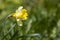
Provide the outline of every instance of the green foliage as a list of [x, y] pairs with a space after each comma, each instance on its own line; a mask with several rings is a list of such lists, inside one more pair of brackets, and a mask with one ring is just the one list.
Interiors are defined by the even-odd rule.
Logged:
[[[59, 33], [60, 31], [60, 29], [59, 31], [60, 27], [60, 0], [0, 0], [0, 40], [57, 40], [55, 39], [60, 40], [59, 36], [60, 37]], [[28, 12], [29, 16], [28, 15], [28, 20], [24, 21], [21, 22], [23, 22], [23, 26], [19, 27], [21, 26], [18, 26], [18, 25], [15, 18], [11, 17], [9, 17], [7, 16], [15, 12], [16, 10], [19, 6], [24, 6], [24, 8], [26, 8]]]

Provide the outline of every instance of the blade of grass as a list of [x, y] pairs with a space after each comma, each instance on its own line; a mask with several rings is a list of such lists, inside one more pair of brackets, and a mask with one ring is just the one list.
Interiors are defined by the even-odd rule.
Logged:
[[17, 24], [14, 24], [6, 34], [2, 39], [3, 40], [10, 32], [15, 26]]
[[14, 38], [15, 38], [19, 31], [17, 30], [11, 38], [10, 40], [14, 40]]

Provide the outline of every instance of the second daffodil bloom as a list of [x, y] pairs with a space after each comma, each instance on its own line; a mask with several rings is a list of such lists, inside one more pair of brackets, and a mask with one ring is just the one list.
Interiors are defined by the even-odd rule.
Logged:
[[16, 11], [16, 12], [11, 15], [16, 18], [18, 23], [19, 23], [20, 20], [20, 27], [22, 24], [21, 20], [27, 20], [27, 18], [28, 14], [26, 9], [23, 9], [23, 6], [20, 6]]

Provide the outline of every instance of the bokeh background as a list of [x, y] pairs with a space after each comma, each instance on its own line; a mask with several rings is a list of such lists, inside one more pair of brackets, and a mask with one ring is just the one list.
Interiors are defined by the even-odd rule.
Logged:
[[[0, 0], [0, 40], [60, 40], [60, 0]], [[17, 22], [16, 22], [15, 18], [11, 17], [9, 17], [7, 16], [13, 13], [17, 10], [19, 6], [22, 6], [27, 9], [28, 13], [28, 15], [29, 15], [27, 20], [25, 21], [21, 21], [23, 22], [23, 26], [18, 26]]]

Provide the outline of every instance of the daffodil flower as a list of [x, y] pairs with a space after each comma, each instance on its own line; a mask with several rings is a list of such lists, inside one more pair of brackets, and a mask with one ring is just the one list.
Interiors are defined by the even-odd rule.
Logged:
[[22, 25], [22, 22], [20, 20], [27, 20], [27, 18], [28, 14], [26, 9], [23, 9], [23, 6], [20, 6], [16, 11], [16, 12], [11, 15], [16, 18], [18, 23], [19, 23], [19, 20], [20, 22], [21, 24], [19, 25]]
[[16, 11], [12, 16], [18, 19], [28, 20], [27, 19], [27, 15], [28, 17], [27, 10], [25, 8], [24, 10], [22, 6], [17, 9], [19, 10], [16, 10]]

